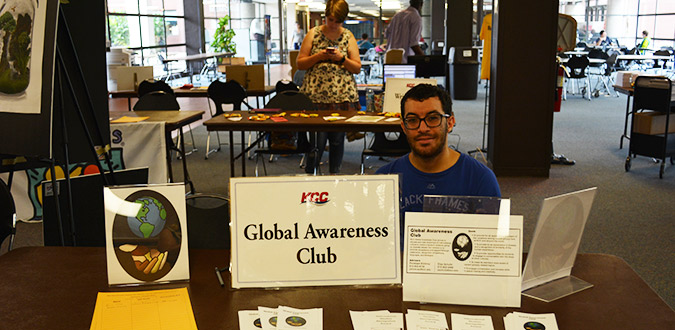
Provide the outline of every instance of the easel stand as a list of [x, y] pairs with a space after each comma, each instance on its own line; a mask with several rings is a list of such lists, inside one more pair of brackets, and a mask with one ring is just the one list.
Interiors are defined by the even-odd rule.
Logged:
[[[97, 167], [105, 186], [110, 184], [105, 175], [104, 170], [99, 161], [99, 155], [92, 138], [91, 131], [86, 122], [77, 96], [60, 47], [57, 41], [56, 50], [56, 66], [55, 71], [59, 84], [59, 104], [63, 143], [64, 160], [63, 169], [68, 199], [68, 206], [71, 210], [69, 218], [70, 234], [73, 246], [77, 246], [77, 236], [73, 214], [73, 200], [69, 169], [70, 165], [69, 152], [69, 144], [65, 100], [64, 84], [67, 88], [70, 96], [74, 103], [77, 116], [86, 137], [93, 160]], [[89, 105], [90, 116], [95, 118], [94, 106], [73, 41], [64, 12], [59, 9], [59, 22], [62, 38], [66, 38], [67, 48], [74, 56], [75, 69], [79, 74]], [[52, 176], [52, 190], [54, 194], [61, 244], [65, 246], [65, 235], [63, 231], [62, 215], [59, 203], [60, 190], [56, 182], [55, 168], [58, 161], [52, 158], [51, 162]], [[100, 152], [104, 157], [112, 178], [112, 184], [116, 183], [113, 167], [108, 153], [109, 145]], [[99, 124], [94, 119], [94, 128], [99, 141], [104, 141]]]
[[486, 144], [487, 134], [488, 119], [489, 97], [489, 79], [485, 79], [485, 88], [484, 111], [483, 121], [482, 134], [482, 142], [481, 147], [474, 150], [469, 151], [468, 154], [471, 155], [475, 153], [479, 153], [487, 163], [487, 160], [485, 155], [487, 152]]

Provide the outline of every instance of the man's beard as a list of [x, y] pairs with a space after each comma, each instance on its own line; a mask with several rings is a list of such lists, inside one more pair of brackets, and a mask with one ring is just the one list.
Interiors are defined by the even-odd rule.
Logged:
[[[446, 130], [440, 134], [441, 138], [440, 137], [440, 142], [436, 148], [429, 150], [421, 150], [427, 148], [419, 148], [418, 143], [414, 139], [408, 138], [408, 142], [411, 148], [412, 153], [416, 156], [422, 159], [432, 159], [438, 156], [443, 150], [446, 146], [447, 140], [447, 136], [448, 132]], [[429, 136], [428, 134], [423, 136]]]

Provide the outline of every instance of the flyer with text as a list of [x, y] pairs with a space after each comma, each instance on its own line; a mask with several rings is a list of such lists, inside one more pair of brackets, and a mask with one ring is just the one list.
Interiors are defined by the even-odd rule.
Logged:
[[[409, 301], [487, 306], [496, 306], [519, 307], [522, 257], [522, 216], [511, 216], [500, 221], [500, 215], [406, 212], [404, 250], [403, 299]], [[499, 224], [508, 223], [508, 230], [498, 230]]]

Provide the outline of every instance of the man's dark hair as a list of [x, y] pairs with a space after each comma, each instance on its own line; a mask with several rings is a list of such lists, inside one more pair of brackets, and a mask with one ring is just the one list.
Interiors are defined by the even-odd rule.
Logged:
[[401, 117], [405, 117], [405, 104], [408, 99], [410, 99], [421, 102], [433, 97], [437, 97], [441, 103], [443, 112], [447, 114], [454, 115], [452, 111], [452, 101], [449, 94], [443, 89], [439, 87], [433, 85], [427, 84], [419, 84], [409, 90], [404, 96], [401, 100]]
[[410, 6], [415, 7], [413, 8], [418, 8], [418, 9], [422, 6], [423, 0], [410, 0]]
[[362, 35], [362, 39], [368, 39], [368, 34], [367, 33], [363, 33]]

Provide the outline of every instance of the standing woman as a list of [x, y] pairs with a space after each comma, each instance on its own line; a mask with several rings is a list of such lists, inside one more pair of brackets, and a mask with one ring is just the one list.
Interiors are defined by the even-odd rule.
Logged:
[[[349, 6], [345, 0], [327, 0], [325, 14], [325, 24], [313, 28], [304, 38], [297, 59], [298, 70], [307, 70], [300, 91], [307, 95], [319, 110], [333, 111], [338, 110], [359, 110], [358, 95], [354, 74], [360, 73], [361, 65], [357, 43], [352, 33], [341, 26], [349, 11]], [[345, 132], [319, 132], [316, 139], [317, 157], [312, 153], [307, 155], [307, 165], [305, 169], [307, 173], [313, 173], [315, 168], [319, 164], [327, 139], [329, 143], [329, 168], [331, 174], [340, 172], [344, 149]]]

